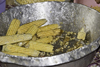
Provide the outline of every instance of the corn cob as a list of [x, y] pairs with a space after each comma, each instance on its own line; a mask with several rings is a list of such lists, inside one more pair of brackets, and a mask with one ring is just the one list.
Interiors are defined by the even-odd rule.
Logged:
[[29, 48], [30, 45], [29, 44], [30, 40], [26, 45], [25, 43], [25, 48]]
[[50, 30], [58, 28], [59, 28], [61, 27], [57, 24], [52, 24], [50, 25], [44, 26], [39, 28], [38, 32]]
[[3, 53], [4, 51], [4, 49], [6, 45], [3, 45], [2, 50]]
[[1, 36], [0, 39], [0, 45], [8, 44], [13, 43], [19, 42], [22, 41], [30, 40], [32, 37], [32, 35], [30, 34], [25, 34], [21, 35], [17, 35], [5, 36]]
[[[20, 20], [16, 19], [13, 19], [10, 25], [6, 34], [7, 36], [10, 35], [15, 35], [16, 34], [18, 29], [20, 25]], [[9, 45], [8, 43], [7, 45]], [[4, 46], [3, 45], [3, 47], [4, 47]], [[3, 52], [3, 49], [2, 50]]]
[[20, 21], [16, 19], [13, 19], [9, 27], [6, 35], [15, 35], [20, 25]]
[[[26, 33], [27, 34], [31, 34], [33, 37], [35, 35], [38, 29], [38, 26], [34, 25], [32, 25], [28, 30]], [[21, 46], [25, 45], [28, 41], [23, 41], [25, 42], [19, 42], [18, 45]]]
[[18, 56], [28, 57], [28, 55], [20, 53], [16, 53], [8, 52], [3, 52], [3, 53], [11, 55]]
[[32, 41], [30, 41], [29, 44], [29, 46], [30, 44], [29, 49], [39, 50], [40, 51], [49, 52], [53, 52], [53, 46], [49, 44], [40, 43]]
[[25, 44], [25, 48], [29, 48], [29, 42], [32, 41], [36, 41], [37, 38], [36, 35], [31, 38], [33, 39], [29, 41]]
[[100, 11], [100, 7], [96, 6], [94, 7], [90, 7], [98, 11], [99, 13]]
[[20, 53], [25, 54], [29, 56], [38, 56], [40, 52], [38, 51], [26, 48], [13, 45], [6, 45], [4, 49], [5, 53], [6, 51], [9, 52]]
[[18, 46], [22, 46], [29, 42], [30, 41], [22, 41], [24, 42], [20, 42], [16, 45]]
[[36, 42], [45, 43], [49, 43], [54, 39], [52, 38], [54, 37], [50, 36], [48, 37], [47, 37], [36, 40]]
[[32, 41], [36, 41], [37, 38], [35, 34], [32, 38]]
[[42, 37], [53, 36], [59, 35], [61, 30], [59, 29], [54, 29], [56, 30], [51, 30], [40, 32], [37, 33], [38, 38], [39, 37]]
[[66, 0], [16, 0], [18, 3], [23, 5], [33, 3], [39, 2], [52, 1], [60, 1], [61, 2]]
[[77, 39], [80, 39], [85, 40], [86, 35], [86, 31], [85, 33], [84, 28], [83, 28], [78, 32]]
[[19, 27], [18, 32], [18, 34], [23, 34], [24, 33], [34, 24], [38, 26], [40, 26], [47, 22], [45, 19], [41, 19], [41, 20], [34, 21], [23, 25]]
[[28, 33], [32, 35], [33, 37], [35, 35], [38, 30], [38, 26], [34, 25], [32, 25], [28, 30], [26, 33], [27, 34]]
[[[34, 2], [34, 0], [16, 0], [17, 2], [24, 5], [25, 4], [35, 3]], [[37, 1], [38, 1], [39, 0], [37, 0]]]

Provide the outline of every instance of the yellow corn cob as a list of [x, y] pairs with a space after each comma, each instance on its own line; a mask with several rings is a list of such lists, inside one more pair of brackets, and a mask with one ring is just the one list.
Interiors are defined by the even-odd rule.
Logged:
[[84, 28], [83, 28], [78, 32], [77, 39], [80, 39], [85, 40], [86, 35], [86, 31], [85, 33]]
[[37, 38], [35, 34], [32, 38], [32, 41], [36, 41]]
[[53, 46], [49, 44], [40, 43], [32, 41], [30, 41], [29, 44], [29, 46], [30, 44], [29, 49], [39, 50], [40, 51], [49, 52], [53, 52]]
[[[18, 46], [18, 43], [13, 43], [15, 44], [10, 44], [8, 45], [13, 45]], [[4, 44], [3, 46], [5, 46]]]
[[3, 52], [3, 53], [11, 55], [18, 56], [28, 57], [28, 55], [20, 53], [16, 53], [8, 52]]
[[36, 40], [36, 42], [45, 43], [49, 43], [54, 39], [52, 38], [54, 37], [50, 36], [48, 37], [47, 37]]
[[15, 35], [20, 25], [20, 21], [17, 19], [13, 19], [9, 27], [6, 35]]
[[[28, 30], [26, 33], [27, 34], [32, 34], [30, 35], [34, 36], [38, 30], [38, 26], [34, 25], [32, 25]], [[28, 41], [23, 41], [25, 42], [19, 42], [18, 45], [21, 46], [25, 45]]]
[[16, 0], [18, 3], [23, 5], [33, 3], [39, 2], [52, 1], [60, 1], [61, 2], [66, 0]]
[[35, 35], [34, 37], [33, 35], [32, 40], [28, 41], [25, 45], [25, 48], [29, 48], [29, 42], [32, 41], [36, 41], [37, 37]]
[[37, 33], [38, 38], [39, 37], [42, 37], [53, 36], [59, 35], [61, 30], [59, 29], [54, 29], [56, 30], [51, 30], [40, 32]]
[[2, 50], [3, 53], [4, 51], [4, 49], [6, 45], [3, 45]]
[[[18, 29], [20, 25], [20, 20], [16, 19], [13, 19], [10, 25], [6, 34], [7, 35], [15, 35], [16, 34]], [[9, 45], [8, 43], [7, 45]], [[4, 47], [4, 46], [3, 45], [3, 47]], [[3, 49], [2, 50], [3, 52]]]
[[30, 34], [25, 34], [21, 35], [17, 35], [5, 36], [1, 36], [0, 39], [0, 45], [8, 44], [13, 43], [19, 42], [22, 41], [30, 40], [32, 37], [32, 35]]
[[[38, 38], [35, 36], [34, 35], [31, 41], [34, 41], [44, 43], [50, 43], [53, 39], [53, 37], [52, 36], [46, 37], [41, 37], [41, 39], [35, 40]], [[29, 48], [29, 44], [30, 40], [26, 45], [25, 43], [25, 48]]]
[[38, 51], [26, 48], [13, 45], [6, 45], [4, 49], [5, 53], [6, 51], [9, 52], [20, 53], [25, 54], [29, 56], [38, 56], [40, 52]]
[[22, 46], [29, 42], [30, 41], [22, 41], [24, 42], [20, 42], [16, 45], [21, 46]]
[[100, 7], [96, 6], [97, 7], [90, 7], [98, 11], [99, 13], [100, 11]]
[[26, 45], [25, 43], [25, 48], [29, 48], [30, 45], [29, 44], [30, 40]]
[[[25, 4], [35, 3], [34, 2], [34, 0], [16, 0], [17, 2], [24, 5]], [[37, 1], [38, 1], [39, 0], [37, 0]]]
[[57, 24], [52, 24], [50, 25], [44, 26], [39, 28], [38, 32], [50, 30], [58, 28], [59, 28], [61, 27]]
[[47, 22], [46, 19], [42, 19], [40, 20], [34, 21], [23, 25], [19, 27], [18, 32], [18, 34], [23, 34], [24, 33], [34, 24], [38, 26], [40, 26]]
[[38, 26], [34, 25], [32, 25], [28, 30], [26, 33], [27, 34], [28, 33], [32, 35], [33, 37], [35, 35], [38, 30]]

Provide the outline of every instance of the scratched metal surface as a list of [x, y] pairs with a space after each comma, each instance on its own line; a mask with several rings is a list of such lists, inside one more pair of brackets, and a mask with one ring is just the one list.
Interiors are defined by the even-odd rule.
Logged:
[[42, 2], [44, 3], [39, 3], [29, 4], [21, 6], [18, 6], [6, 11], [2, 14], [0, 14], [0, 35], [5, 35], [10, 23], [12, 19], [16, 18], [20, 20], [22, 25], [23, 24], [33, 21], [41, 19], [46, 19], [47, 21], [47, 23], [43, 25], [46, 25], [54, 23], [60, 24], [60, 22], [63, 22], [62, 26], [61, 24], [63, 30], [77, 32], [82, 28], [84, 28], [86, 32], [90, 32], [90, 37], [91, 44], [87, 45], [84, 45], [83, 47], [70, 52], [61, 54], [60, 55], [56, 55], [48, 57], [19, 57], [15, 56], [7, 55], [1, 52], [0, 53], [0, 61], [3, 62], [13, 63], [26, 66], [51, 66], [61, 64], [67, 62], [73, 61], [82, 57], [87, 56], [85, 55], [89, 54], [94, 51], [99, 47], [99, 42], [98, 44], [100, 33], [100, 22], [99, 24], [100, 18], [99, 20], [100, 14], [98, 12], [88, 7], [78, 4], [71, 3], [67, 2]]

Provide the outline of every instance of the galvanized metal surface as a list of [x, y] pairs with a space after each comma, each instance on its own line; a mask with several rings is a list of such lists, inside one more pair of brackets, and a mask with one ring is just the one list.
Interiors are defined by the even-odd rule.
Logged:
[[99, 42], [100, 30], [100, 22], [99, 24], [100, 18], [99, 20], [100, 14], [98, 12], [88, 7], [78, 4], [71, 3], [67, 2], [42, 2], [44, 3], [39, 3], [29, 4], [21, 6], [16, 7], [6, 11], [2, 14], [0, 16], [0, 35], [5, 35], [10, 23], [12, 19], [16, 18], [20, 20], [22, 25], [23, 24], [33, 21], [41, 19], [47, 19], [47, 23], [43, 25], [46, 25], [54, 23], [60, 24], [60, 22], [64, 23], [61, 25], [63, 30], [77, 32], [82, 28], [84, 28], [86, 32], [90, 32], [90, 37], [92, 38], [88, 39], [92, 42], [91, 43], [90, 45], [86, 45], [81, 48], [75, 50], [67, 53], [65, 53], [58, 55], [47, 57], [20, 57], [7, 55], [1, 52], [0, 53], [0, 61], [4, 62], [13, 63], [21, 65], [30, 66], [49, 66], [56, 65], [68, 62], [73, 61], [82, 57], [83, 57], [88, 54], [95, 50], [99, 47], [98, 40]]
[[[88, 66], [91, 62], [96, 52], [95, 51], [89, 54], [90, 54], [85, 56], [86, 56], [79, 59], [68, 63], [63, 63], [63, 64], [60, 64], [55, 66], [50, 66], [50, 67], [88, 67]], [[29, 66], [22, 66], [23, 65], [11, 64], [11, 63], [0, 63], [1, 67], [29, 67]], [[31, 66], [31, 67], [36, 67], [36, 66]], [[44, 67], [48, 67], [48, 66], [44, 66]], [[40, 66], [41, 67], [41, 66]], [[43, 67], [43, 66], [42, 67]]]

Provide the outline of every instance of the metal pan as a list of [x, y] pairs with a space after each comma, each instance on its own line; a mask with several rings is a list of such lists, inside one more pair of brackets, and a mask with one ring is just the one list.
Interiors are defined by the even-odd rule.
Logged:
[[22, 25], [23, 24], [33, 21], [41, 19], [47, 19], [47, 23], [43, 25], [46, 25], [54, 23], [60, 24], [60, 22], [64, 23], [61, 25], [63, 30], [77, 32], [82, 28], [84, 28], [86, 33], [90, 32], [90, 36], [89, 41], [92, 42], [88, 45], [85, 45], [82, 47], [78, 49], [65, 53], [64, 53], [57, 55], [46, 57], [19, 57], [15, 56], [7, 55], [1, 52], [0, 53], [0, 61], [3, 62], [13, 63], [26, 66], [51, 66], [60, 64], [73, 61], [81, 58], [89, 54], [94, 51], [99, 47], [99, 43], [100, 29], [100, 21], [99, 16], [100, 18], [100, 13], [88, 7], [78, 4], [71, 3], [67, 2], [44, 2], [40, 3], [37, 3], [24, 5], [22, 6], [18, 6], [6, 11], [2, 14], [0, 14], [0, 35], [5, 35], [10, 23], [12, 19], [16, 18], [20, 20]]

